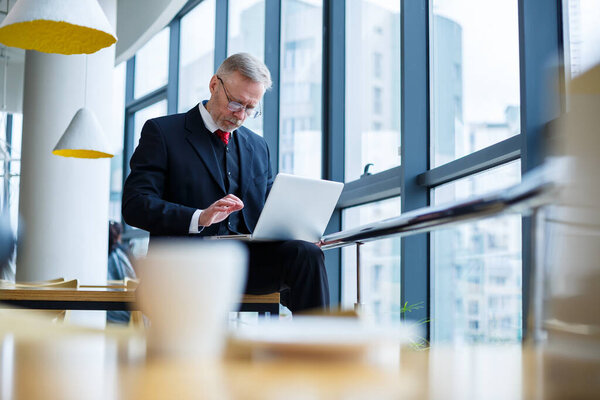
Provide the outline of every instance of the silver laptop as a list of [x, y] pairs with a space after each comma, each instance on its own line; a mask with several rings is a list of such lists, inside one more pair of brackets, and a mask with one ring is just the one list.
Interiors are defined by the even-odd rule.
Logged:
[[231, 235], [219, 236], [215, 238], [248, 238], [252, 240], [302, 240], [310, 242], [317, 242], [321, 239], [343, 189], [344, 184], [332, 181], [313, 179], [280, 173], [276, 177], [252, 235]]

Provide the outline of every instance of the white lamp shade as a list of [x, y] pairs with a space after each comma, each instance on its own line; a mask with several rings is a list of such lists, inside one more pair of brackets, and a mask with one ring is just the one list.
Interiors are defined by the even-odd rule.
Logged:
[[94, 113], [89, 109], [84, 107], [78, 110], [54, 149], [53, 154], [66, 157], [87, 158], [112, 158], [113, 154], [102, 128]]
[[35, 50], [48, 53], [69, 54], [88, 54], [93, 53], [116, 42], [114, 31], [97, 1], [98, 0], [19, 0], [13, 7], [0, 26], [0, 42], [11, 47], [16, 47], [28, 50]]

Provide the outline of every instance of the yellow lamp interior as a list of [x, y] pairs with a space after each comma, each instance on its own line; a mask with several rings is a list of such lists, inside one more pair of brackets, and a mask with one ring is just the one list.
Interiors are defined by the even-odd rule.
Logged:
[[111, 154], [95, 150], [75, 149], [59, 149], [51, 152], [56, 155], [66, 157], [83, 158], [88, 159], [107, 158], [111, 158], [114, 156]]
[[116, 39], [113, 35], [99, 30], [69, 23], [63, 21], [41, 20], [35, 20], [8, 25], [0, 29], [0, 42], [8, 46], [29, 50], [36, 50], [42, 52], [68, 55], [85, 53], [90, 54], [115, 43]]

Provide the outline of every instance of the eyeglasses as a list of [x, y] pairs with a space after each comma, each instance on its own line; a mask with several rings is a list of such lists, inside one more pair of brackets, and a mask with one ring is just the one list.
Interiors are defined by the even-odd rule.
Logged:
[[246, 114], [249, 118], [256, 118], [261, 114], [260, 107], [256, 108], [253, 107], [249, 108], [237, 102], [231, 100], [226, 89], [224, 84], [221, 78], [217, 76], [223, 87], [225, 95], [226, 95], [228, 102], [227, 108], [233, 112], [238, 112], [244, 110]]

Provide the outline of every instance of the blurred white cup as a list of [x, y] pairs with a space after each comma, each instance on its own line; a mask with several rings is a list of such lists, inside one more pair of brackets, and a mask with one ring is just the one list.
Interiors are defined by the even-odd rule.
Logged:
[[239, 302], [245, 285], [248, 260], [247, 248], [242, 244], [235, 241], [208, 241], [190, 240], [170, 241], [152, 242], [146, 258], [139, 260], [136, 264], [138, 274], [141, 280], [137, 293], [137, 300], [143, 313], [150, 319], [147, 344], [149, 355], [179, 358], [214, 358], [221, 355], [225, 339], [228, 312]]

